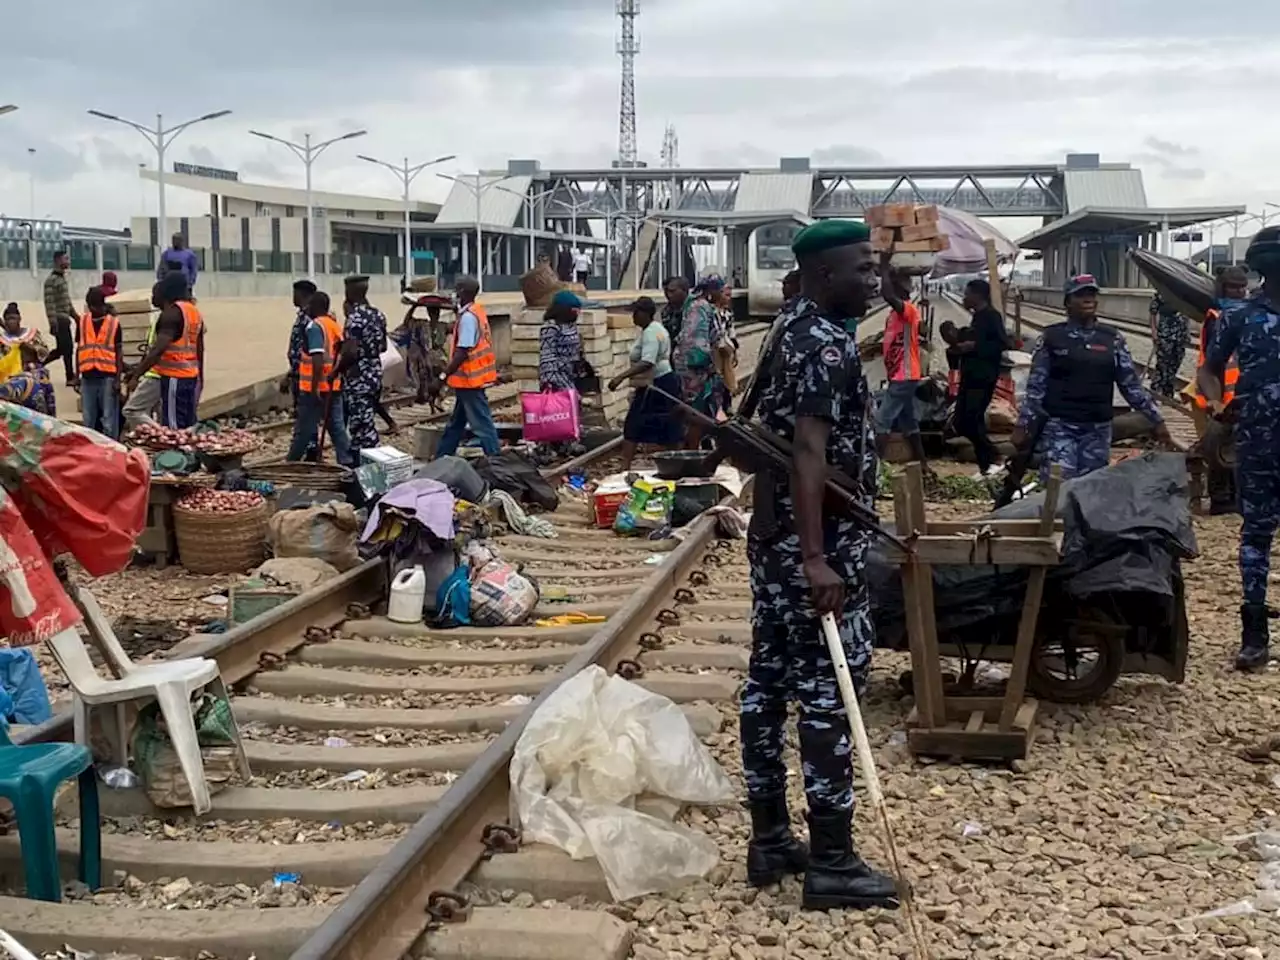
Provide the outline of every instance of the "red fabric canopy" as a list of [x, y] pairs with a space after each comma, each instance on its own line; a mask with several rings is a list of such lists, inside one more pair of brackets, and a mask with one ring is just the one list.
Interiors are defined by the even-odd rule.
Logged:
[[8, 403], [0, 402], [0, 538], [0, 632], [15, 647], [39, 642], [79, 622], [79, 614], [59, 584], [49, 559], [68, 552], [94, 577], [121, 570], [131, 558], [135, 540], [145, 527], [151, 469], [147, 457], [87, 429]]

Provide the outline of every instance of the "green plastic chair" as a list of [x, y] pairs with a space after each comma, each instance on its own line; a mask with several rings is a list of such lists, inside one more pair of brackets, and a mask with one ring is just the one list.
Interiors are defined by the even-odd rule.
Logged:
[[76, 778], [78, 783], [80, 819], [79, 879], [92, 889], [101, 887], [101, 840], [99, 803], [96, 778], [91, 752], [87, 747], [70, 743], [46, 743], [17, 746], [9, 738], [7, 724], [0, 718], [0, 796], [12, 803], [18, 822], [20, 843], [28, 898], [54, 902], [62, 900], [58, 853], [55, 829], [54, 796], [61, 782]]

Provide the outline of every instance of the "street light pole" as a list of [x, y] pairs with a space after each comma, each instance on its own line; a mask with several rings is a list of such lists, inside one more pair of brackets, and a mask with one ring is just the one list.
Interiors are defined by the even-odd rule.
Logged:
[[534, 220], [535, 203], [556, 192], [555, 187], [535, 194], [522, 194], [516, 191], [496, 184], [494, 188], [519, 198], [525, 203], [527, 211], [527, 230], [528, 234], [527, 269], [533, 269], [535, 262], [534, 248], [536, 244], [536, 229]]
[[403, 187], [404, 217], [404, 254], [404, 285], [407, 289], [414, 271], [412, 265], [410, 184], [424, 168], [457, 158], [454, 155], [443, 156], [410, 167], [408, 157], [404, 158], [403, 165], [397, 165], [365, 155], [358, 155], [360, 159], [385, 167], [401, 178]]
[[30, 217], [33, 221], [36, 217], [36, 198], [35, 175], [35, 160], [37, 152], [35, 148], [28, 148], [29, 162], [29, 197]]
[[[501, 182], [510, 177], [501, 177], [488, 183], [483, 183], [482, 174], [478, 172], [474, 176], [474, 185], [469, 175], [455, 176], [437, 173], [437, 176], [460, 185], [472, 193], [475, 200], [475, 214], [474, 225], [477, 241], [477, 260], [475, 276], [478, 285], [483, 289], [483, 277], [485, 268], [483, 246], [482, 210], [481, 206], [483, 194], [493, 188], [503, 189], [511, 193], [515, 193], [500, 186]], [[467, 268], [466, 260], [467, 248], [464, 236], [462, 246], [464, 262], [464, 272]]]
[[316, 254], [315, 247], [314, 220], [314, 210], [312, 190], [312, 166], [316, 159], [331, 145], [338, 142], [357, 138], [366, 135], [367, 131], [363, 130], [354, 131], [322, 142], [313, 146], [310, 133], [304, 134], [304, 143], [300, 144], [256, 130], [249, 130], [250, 134], [263, 139], [279, 143], [287, 147], [303, 162], [305, 171], [306, 215], [305, 233], [307, 253], [308, 278], [314, 283]]
[[139, 132], [157, 152], [158, 214], [158, 234], [161, 244], [165, 242], [167, 231], [165, 169], [165, 151], [182, 131], [195, 124], [223, 117], [230, 114], [231, 110], [223, 110], [207, 114], [165, 129], [162, 114], [156, 114], [156, 124], [153, 129], [118, 116], [95, 110], [88, 110], [89, 115], [128, 126]]

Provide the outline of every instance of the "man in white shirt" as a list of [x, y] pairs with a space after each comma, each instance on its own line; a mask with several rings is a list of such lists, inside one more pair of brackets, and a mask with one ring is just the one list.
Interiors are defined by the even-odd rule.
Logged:
[[576, 279], [578, 283], [585, 285], [591, 273], [592, 263], [590, 255], [584, 251], [575, 247], [573, 252], [574, 258], [574, 267]]

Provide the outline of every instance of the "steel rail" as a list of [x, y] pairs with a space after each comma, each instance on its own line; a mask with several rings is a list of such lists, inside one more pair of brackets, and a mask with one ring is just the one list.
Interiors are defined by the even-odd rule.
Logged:
[[[400, 960], [429, 926], [428, 902], [433, 893], [454, 891], [487, 853], [482, 837], [486, 825], [506, 823], [510, 815], [508, 768], [518, 740], [532, 716], [562, 683], [593, 664], [612, 672], [621, 661], [632, 658], [642, 634], [715, 537], [716, 518], [704, 515], [693, 522], [686, 537], [639, 589], [503, 732], [440, 800], [408, 832], [290, 958], [298, 960]], [[737, 503], [732, 496], [721, 503]]]

